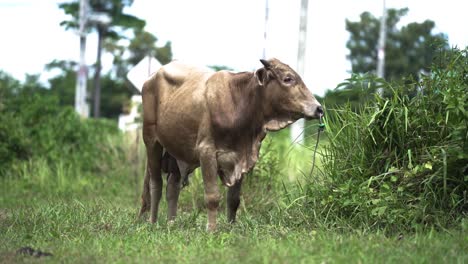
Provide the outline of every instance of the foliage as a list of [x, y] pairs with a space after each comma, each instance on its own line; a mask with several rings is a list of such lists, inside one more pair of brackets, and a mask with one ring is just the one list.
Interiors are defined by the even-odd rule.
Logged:
[[[259, 165], [245, 182], [237, 223], [233, 225], [228, 224], [224, 213], [219, 211], [219, 230], [214, 233], [206, 233], [206, 213], [203, 200], [203, 185], [200, 174], [194, 175], [193, 183], [181, 192], [178, 217], [174, 223], [166, 223], [166, 202], [162, 201], [159, 221], [155, 225], [136, 218], [140, 199], [143, 170], [139, 165], [145, 160], [132, 157], [133, 153], [143, 153], [144, 149], [137, 151], [113, 135], [112, 131], [103, 132], [113, 137], [109, 140], [92, 142], [93, 146], [103, 152], [96, 159], [109, 158], [100, 164], [106, 168], [90, 171], [81, 169], [75, 164], [66, 163], [70, 156], [62, 155], [53, 165], [46, 161], [47, 154], [24, 162], [8, 177], [0, 179], [0, 241], [0, 258], [4, 262], [30, 262], [37, 259], [27, 255], [15, 254], [19, 248], [26, 246], [52, 253], [54, 257], [45, 257], [38, 260], [52, 263], [125, 262], [155, 262], [201, 263], [220, 262], [224, 263], [293, 262], [304, 263], [326, 262], [348, 263], [352, 261], [367, 263], [396, 262], [467, 262], [466, 246], [467, 223], [464, 222], [450, 230], [395, 234], [371, 232], [364, 228], [351, 229], [347, 221], [337, 221], [331, 216], [326, 222], [321, 222], [327, 215], [327, 211], [313, 216], [313, 209], [302, 205], [303, 196], [292, 197], [300, 192], [284, 194], [281, 190], [291, 190], [291, 185], [286, 179], [279, 177], [285, 164], [283, 159], [290, 145], [287, 133], [270, 135], [264, 141]], [[136, 178], [132, 171], [137, 164]]]
[[353, 85], [378, 81], [390, 96], [383, 98], [377, 95], [374, 102], [367, 104], [358, 112], [353, 111], [349, 105], [327, 110], [333, 113], [325, 119], [329, 141], [323, 153], [323, 166], [324, 182], [322, 187], [309, 186], [310, 195], [319, 196], [323, 200], [313, 205], [328, 209], [330, 216], [347, 219], [352, 223], [359, 225], [365, 223], [372, 226], [388, 228], [414, 228], [418, 226], [435, 226], [446, 227], [467, 213], [468, 165], [468, 81], [466, 73], [468, 69], [468, 50], [444, 52], [430, 74], [417, 83], [388, 83], [368, 77], [360, 78], [356, 75], [348, 81]]
[[[93, 88], [89, 94], [93, 94], [94, 107], [91, 112], [96, 116], [111, 118], [115, 118], [121, 113], [123, 108], [128, 104], [132, 89], [130, 84], [124, 80], [126, 75], [131, 67], [148, 55], [154, 56], [163, 64], [169, 63], [172, 58], [171, 43], [167, 42], [161, 47], [156, 47], [157, 37], [144, 30], [145, 21], [134, 16], [125, 13], [125, 8], [133, 5], [133, 0], [113, 0], [109, 1], [91, 0], [89, 4], [92, 11], [104, 13], [110, 17], [112, 22], [108, 25], [104, 25], [88, 20], [87, 30], [96, 29], [99, 36], [98, 50], [101, 47], [113, 56], [113, 73], [108, 73], [101, 80], [101, 62], [99, 52], [94, 71]], [[74, 62], [54, 61], [48, 65], [46, 69], [62, 69], [61, 75], [51, 79], [50, 82], [53, 90], [56, 84], [60, 87], [56, 91], [65, 99], [59, 98], [69, 105], [75, 81], [70, 78], [73, 72]], [[79, 1], [74, 0], [58, 5], [66, 14], [71, 16], [70, 20], [61, 21], [61, 25], [67, 29], [78, 29]]]
[[[117, 119], [129, 102], [129, 99], [132, 94], [132, 90], [129, 88], [129, 84], [114, 76], [109, 73], [102, 77], [101, 82], [101, 91], [102, 97], [106, 99], [101, 102], [101, 117], [112, 119]], [[76, 77], [75, 69], [76, 63], [69, 61], [63, 61], [55, 60], [45, 66], [47, 70], [57, 70], [60, 72], [49, 80], [50, 88], [46, 93], [57, 97], [60, 106], [74, 106], [75, 101]]]
[[[92, 11], [104, 13], [111, 17], [111, 23], [107, 27], [104, 33], [106, 37], [109, 37], [115, 40], [123, 38], [122, 33], [125, 30], [130, 28], [141, 29], [145, 26], [145, 22], [137, 17], [124, 13], [124, 8], [132, 5], [134, 0], [89, 0], [89, 6]], [[73, 1], [61, 3], [59, 6], [66, 14], [72, 16], [72, 20], [66, 20], [61, 22], [60, 25], [65, 27], [65, 29], [78, 29], [79, 25], [78, 21], [79, 15], [79, 1], [73, 0]]]
[[61, 107], [58, 98], [45, 89], [28, 87], [27, 83], [15, 93], [1, 100], [3, 106], [0, 110], [0, 162], [2, 166], [0, 170], [0, 176], [15, 173], [15, 169], [23, 163], [29, 160], [40, 157], [51, 164], [66, 158], [63, 162], [69, 165], [72, 164], [87, 171], [99, 170], [106, 161], [107, 148], [105, 144], [105, 138], [109, 135], [119, 135], [115, 123], [102, 120], [81, 120], [72, 107]]
[[[408, 9], [388, 9], [386, 21], [386, 36], [385, 51], [386, 55], [385, 62], [385, 75], [387, 80], [397, 80], [404, 76], [410, 75], [414, 78], [418, 78], [421, 71], [428, 71], [435, 55], [441, 44], [444, 49], [448, 48], [445, 42], [446, 36], [442, 34], [433, 34], [432, 31], [435, 27], [435, 22], [427, 20], [421, 23], [414, 22], [399, 28], [397, 26], [401, 18], [407, 14]], [[346, 45], [350, 51], [349, 58], [352, 65], [352, 72], [359, 73], [375, 72], [377, 65], [378, 42], [380, 25], [380, 19], [375, 17], [368, 12], [363, 12], [360, 17], [360, 21], [354, 22], [346, 20], [346, 29], [350, 32], [351, 36]]]
[[162, 65], [166, 64], [170, 62], [172, 58], [171, 46], [171, 42], [167, 42], [163, 47], [155, 47], [158, 40], [154, 35], [146, 31], [137, 30], [134, 32], [135, 36], [130, 42], [128, 49], [130, 52], [130, 58], [129, 56], [128, 61], [131, 65], [135, 65], [148, 55], [155, 56]]
[[275, 205], [275, 201], [280, 193], [281, 187], [281, 176], [283, 173], [280, 158], [280, 148], [279, 144], [275, 144], [275, 140], [274, 136], [267, 136], [263, 141], [258, 160], [254, 168], [251, 172], [244, 176], [242, 195], [244, 201], [251, 206], [261, 208], [261, 210], [268, 210]]
[[106, 118], [110, 118], [116, 120], [122, 112], [124, 112], [125, 107], [129, 104], [130, 100], [129, 99], [132, 94], [132, 90], [129, 89], [128, 84], [119, 79], [113, 78], [111, 74], [107, 74], [102, 77], [101, 82], [101, 89], [102, 97], [107, 99], [101, 102], [101, 116]]
[[4, 173], [10, 168], [12, 164], [21, 160], [26, 160], [30, 155], [30, 151], [29, 147], [30, 143], [27, 137], [22, 124], [20, 120], [15, 118], [15, 116], [11, 113], [7, 113], [3, 111], [0, 111], [0, 164], [2, 164], [0, 171], [0, 176]]
[[[377, 90], [377, 83], [371, 79], [373, 78], [368, 74], [352, 74], [350, 78], [346, 79], [345, 82], [338, 84], [336, 89], [332, 90], [328, 90], [325, 94], [324, 98], [321, 102], [325, 105], [330, 106], [336, 106], [349, 104], [350, 108], [355, 111], [357, 111], [364, 104], [373, 98], [374, 95]], [[353, 82], [357, 78], [363, 81], [361, 82]]]
[[0, 70], [0, 109], [2, 108], [1, 106], [3, 101], [10, 96], [11, 96], [16, 93], [17, 93], [20, 88], [20, 82], [12, 77], [12, 76], [5, 72]]
[[[29, 256], [17, 256], [15, 252], [19, 247], [29, 246], [53, 253], [54, 257], [43, 260], [53, 262], [188, 262], [339, 262], [348, 263], [350, 259], [359, 262], [466, 262], [468, 131], [468, 78], [468, 50], [443, 50], [430, 74], [414, 82], [411, 78], [397, 83], [388, 83], [368, 75], [354, 75], [340, 87], [357, 89], [359, 104], [327, 108], [326, 123], [327, 142], [320, 142], [322, 157], [312, 178], [308, 178], [309, 166], [303, 166], [291, 173], [291, 162], [310, 165], [311, 157], [306, 149], [315, 143], [315, 136], [307, 138], [304, 148], [296, 148], [290, 143], [288, 130], [269, 134], [263, 143], [259, 160], [254, 170], [245, 177], [237, 224], [229, 225], [223, 212], [219, 213], [219, 231], [213, 234], [205, 233], [206, 216], [201, 175], [196, 171], [191, 185], [181, 192], [178, 217], [174, 224], [165, 223], [166, 201], [161, 204], [159, 222], [155, 225], [136, 220], [143, 177], [144, 149], [141, 145], [132, 146], [124, 142], [113, 121], [81, 120], [70, 106], [73, 86], [73, 63], [56, 61], [50, 64], [51, 69], [63, 69], [63, 75], [51, 79], [51, 90], [45, 89], [38, 82], [38, 76], [29, 75], [25, 84], [0, 71], [0, 241], [0, 259], [6, 262], [30, 262]], [[110, 94], [127, 94], [125, 83], [108, 74], [103, 79], [103, 97], [112, 98]], [[105, 115], [114, 117], [124, 98], [107, 99], [110, 111]], [[383, 97], [369, 97], [379, 87], [386, 89]], [[316, 123], [309, 122], [307, 130], [316, 132]], [[375, 100], [362, 106], [369, 99]]]
[[267, 136], [262, 143], [262, 147], [259, 155], [259, 159], [256, 165], [250, 174], [245, 176], [246, 179], [253, 188], [260, 187], [270, 190], [276, 182], [272, 177], [276, 175], [280, 174], [280, 165], [279, 158], [278, 145], [273, 143], [274, 139], [270, 136]]
[[56, 75], [48, 80], [50, 85], [50, 92], [56, 96], [59, 100], [59, 104], [62, 106], [74, 106], [75, 102], [76, 76], [76, 63], [71, 61], [58, 60], [54, 60], [46, 65], [45, 69], [49, 71], [59, 71], [59, 74]]
[[163, 65], [169, 63], [172, 59], [172, 54], [171, 41], [167, 42], [162, 46], [157, 46], [158, 38], [149, 32], [142, 29], [133, 30], [133, 36], [128, 39], [128, 43], [120, 41], [115, 41], [111, 39], [105, 41], [104, 46], [105, 49], [114, 56], [113, 63], [114, 68], [113, 70], [118, 78], [124, 78], [132, 66], [133, 66], [140, 62], [145, 56], [153, 56]]
[[[94, 72], [93, 107], [92, 112], [94, 117], [100, 117], [101, 103], [101, 54], [104, 40], [111, 40], [116, 42], [124, 37], [124, 31], [130, 29], [141, 30], [145, 25], [145, 21], [133, 16], [124, 13], [124, 8], [131, 5], [134, 1], [130, 0], [91, 0], [89, 4], [91, 10], [97, 14], [107, 15], [111, 19], [108, 23], [101, 21], [95, 21], [86, 10], [86, 23], [85, 27], [93, 26], [97, 30], [98, 38], [97, 57]], [[63, 21], [61, 25], [68, 29], [78, 27], [79, 1], [74, 1], [72, 2], [59, 4], [59, 7], [63, 9], [65, 13], [72, 16], [73, 20], [69, 21]]]

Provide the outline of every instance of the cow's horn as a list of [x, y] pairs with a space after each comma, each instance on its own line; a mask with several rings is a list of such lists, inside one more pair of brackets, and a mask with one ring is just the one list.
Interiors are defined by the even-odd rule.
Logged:
[[260, 58], [260, 62], [264, 65], [265, 68], [270, 68], [271, 66], [271, 65], [267, 60], [261, 59]]

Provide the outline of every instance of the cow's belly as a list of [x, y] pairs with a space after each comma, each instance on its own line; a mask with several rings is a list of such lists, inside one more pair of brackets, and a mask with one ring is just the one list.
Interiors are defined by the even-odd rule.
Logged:
[[185, 162], [189, 164], [194, 164], [199, 162], [197, 153], [195, 152], [195, 148], [197, 139], [196, 136], [197, 134], [195, 130], [186, 124], [184, 124], [183, 120], [178, 119], [176, 120], [165, 120], [160, 123], [158, 121], [157, 136], [159, 141], [168, 152], [177, 159]]
[[199, 160], [198, 154], [196, 151], [196, 145], [200, 127], [200, 123], [203, 117], [204, 112], [200, 110], [198, 105], [194, 101], [186, 102], [177, 99], [176, 103], [170, 103], [163, 105], [158, 117], [157, 124], [157, 136], [159, 141], [168, 152], [177, 159], [185, 162], [191, 165], [198, 164]]

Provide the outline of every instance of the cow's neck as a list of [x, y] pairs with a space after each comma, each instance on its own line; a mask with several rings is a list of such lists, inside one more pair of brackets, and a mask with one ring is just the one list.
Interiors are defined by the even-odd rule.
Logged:
[[261, 110], [262, 98], [261, 90], [253, 73], [249, 72], [235, 74], [233, 77], [231, 85], [230, 84], [231, 94], [236, 104], [238, 120], [237, 124], [239, 129], [246, 133], [245, 129], [252, 130], [257, 130], [262, 127], [263, 119], [263, 114]]
[[293, 123], [296, 120], [291, 116], [278, 113], [275, 109], [267, 95], [267, 87], [263, 87], [259, 83], [253, 72], [245, 72], [236, 74], [233, 76], [231, 88], [231, 93], [238, 103], [238, 116], [239, 118], [238, 127], [241, 131], [241, 134], [245, 134], [247, 129], [254, 131], [255, 137], [263, 131], [265, 130], [272, 131], [277, 131]]
[[295, 121], [294, 117], [286, 113], [286, 114], [282, 113], [275, 108], [275, 104], [277, 100], [274, 100], [268, 97], [267, 92], [268, 94], [268, 87], [262, 87], [261, 91], [263, 91], [262, 98], [263, 98], [262, 103], [262, 113], [263, 119], [262, 117], [263, 130], [272, 131], [277, 131], [291, 124]]
[[226, 124], [232, 124], [225, 127], [217, 126], [214, 131], [217, 144], [217, 160], [224, 184], [228, 183], [233, 184], [242, 178], [243, 174], [251, 170], [258, 158], [260, 144], [265, 135], [263, 127], [262, 96], [258, 83], [252, 72], [234, 73], [229, 78], [228, 85], [230, 100], [226, 101], [233, 104], [232, 111], [227, 115], [223, 115]]

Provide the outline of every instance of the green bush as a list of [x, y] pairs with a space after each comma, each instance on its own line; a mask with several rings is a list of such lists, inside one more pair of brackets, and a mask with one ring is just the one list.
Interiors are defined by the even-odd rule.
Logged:
[[107, 137], [119, 134], [115, 122], [104, 120], [82, 120], [71, 107], [63, 107], [59, 105], [59, 101], [56, 97], [44, 94], [39, 91], [33, 92], [22, 91], [2, 101], [3, 106], [0, 110], [0, 161], [2, 165], [0, 169], [0, 177], [8, 173], [13, 174], [15, 166], [22, 162], [36, 158], [41, 158], [52, 164], [63, 161], [67, 164], [73, 164], [86, 171], [94, 171], [108, 166], [109, 151]]
[[436, 226], [444, 227], [466, 215], [468, 207], [467, 193], [468, 179], [468, 50], [456, 50], [443, 54], [430, 74], [417, 83], [405, 80], [401, 83], [389, 83], [367, 76], [354, 76], [349, 80], [350, 85], [379, 84], [384, 90], [385, 97], [376, 96], [374, 101], [362, 106], [357, 112], [349, 106], [327, 109], [326, 125], [329, 142], [322, 153], [323, 175], [322, 183], [308, 186], [308, 205], [327, 212], [330, 220], [345, 219], [351, 224], [362, 225], [390, 229], [394, 229]]
[[16, 118], [10, 113], [0, 113], [0, 164], [3, 164], [0, 168], [0, 175], [12, 164], [17, 161], [22, 160], [26, 160], [30, 156], [31, 152], [28, 146], [30, 145], [29, 140], [25, 133], [24, 128], [20, 120]]

